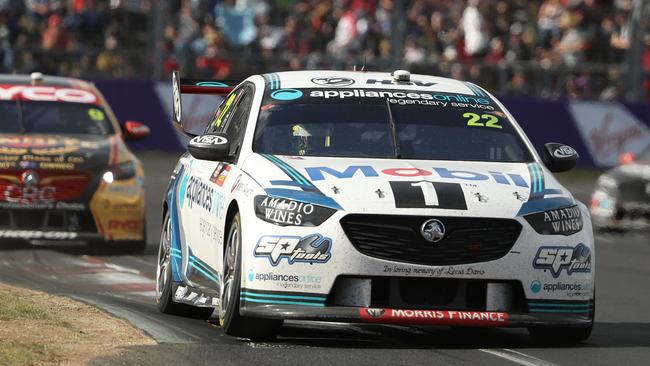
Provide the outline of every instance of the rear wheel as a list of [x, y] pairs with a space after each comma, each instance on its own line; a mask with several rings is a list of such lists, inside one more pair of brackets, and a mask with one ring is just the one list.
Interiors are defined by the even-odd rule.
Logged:
[[253, 318], [241, 316], [240, 311], [241, 271], [241, 223], [239, 213], [235, 213], [227, 237], [223, 261], [223, 276], [224, 282], [220, 299], [221, 309], [219, 315], [220, 322], [226, 334], [239, 337], [257, 340], [271, 339], [275, 337], [283, 322], [282, 320]]
[[164, 220], [158, 253], [158, 258], [156, 282], [156, 301], [160, 312], [170, 314], [202, 319], [209, 319], [215, 309], [208, 307], [197, 307], [185, 304], [177, 303], [173, 301], [172, 285], [171, 240], [171, 220], [168, 212]]

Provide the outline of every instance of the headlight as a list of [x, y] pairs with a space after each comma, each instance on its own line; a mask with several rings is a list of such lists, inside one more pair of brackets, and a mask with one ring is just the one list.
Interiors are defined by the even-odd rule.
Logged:
[[111, 183], [115, 180], [124, 180], [129, 179], [135, 177], [136, 173], [136, 169], [134, 161], [128, 161], [123, 163], [118, 164], [111, 167], [104, 173], [102, 177], [105, 182]]
[[577, 205], [559, 208], [537, 213], [526, 215], [525, 218], [537, 233], [545, 235], [570, 235], [580, 231], [583, 227], [583, 221], [581, 211]]
[[613, 177], [607, 174], [603, 174], [598, 178], [597, 182], [597, 186], [601, 187], [608, 190], [615, 189], [617, 188], [618, 184], [617, 180]]
[[257, 217], [267, 222], [282, 226], [319, 226], [336, 212], [336, 210], [315, 205], [314, 204], [301, 202], [288, 199], [260, 195], [255, 197], [255, 212]]

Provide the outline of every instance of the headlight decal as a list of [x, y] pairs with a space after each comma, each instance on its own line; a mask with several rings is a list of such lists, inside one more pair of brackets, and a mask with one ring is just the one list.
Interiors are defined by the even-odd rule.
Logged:
[[577, 205], [570, 206], [549, 210], [525, 216], [525, 218], [537, 233], [545, 235], [570, 235], [581, 231], [583, 227], [583, 221], [581, 211]]
[[262, 195], [255, 196], [255, 212], [257, 217], [264, 221], [283, 226], [319, 226], [336, 212], [336, 210], [312, 204], [289, 199]]

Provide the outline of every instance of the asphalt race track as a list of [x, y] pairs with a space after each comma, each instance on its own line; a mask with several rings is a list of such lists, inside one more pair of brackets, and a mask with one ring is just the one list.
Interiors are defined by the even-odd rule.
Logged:
[[[177, 157], [169, 154], [146, 153], [141, 155], [147, 174], [147, 203], [149, 247], [145, 253], [136, 254], [99, 247], [71, 246], [32, 247], [18, 244], [0, 247], [0, 281], [72, 297], [93, 304], [130, 322], [153, 336], [160, 344], [153, 346], [127, 348], [119, 358], [94, 360], [99, 365], [142, 364], [160, 365], [183, 364], [201, 365], [206, 364], [226, 365], [271, 364], [335, 365], [344, 364], [367, 365], [433, 365], [502, 365], [507, 364], [534, 365], [645, 365], [650, 358], [650, 239], [642, 234], [598, 234], [597, 239], [597, 282], [596, 325], [591, 338], [580, 346], [563, 348], [543, 348], [531, 343], [525, 330], [491, 330], [432, 328], [413, 328], [393, 326], [365, 326], [342, 324], [304, 323], [286, 323], [277, 341], [264, 343], [249, 342], [225, 336], [217, 326], [207, 322], [159, 314], [153, 299], [157, 244], [161, 220], [160, 200]], [[580, 173], [560, 176], [579, 199], [586, 201], [594, 174]]]

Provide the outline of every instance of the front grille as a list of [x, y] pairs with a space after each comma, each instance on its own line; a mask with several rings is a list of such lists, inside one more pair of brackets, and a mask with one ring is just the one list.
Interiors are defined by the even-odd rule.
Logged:
[[67, 231], [90, 232], [98, 232], [91, 212], [87, 211], [40, 210], [35, 208], [34, 210], [8, 210], [0, 212], [0, 230], [46, 230]]
[[619, 196], [618, 198], [619, 202], [626, 202], [628, 201], [638, 203], [642, 202], [646, 203], [650, 202], [650, 194], [648, 193], [647, 186], [650, 182], [638, 179], [640, 180], [632, 180], [623, 182], [619, 184], [618, 192]]
[[[354, 246], [359, 252], [372, 257], [394, 261], [428, 265], [452, 265], [491, 261], [505, 256], [513, 246], [519, 235], [522, 227], [516, 220], [491, 218], [448, 217], [378, 215], [351, 214], [342, 218], [340, 222], [345, 233]], [[441, 221], [446, 229], [445, 237], [437, 243], [428, 242], [420, 235], [420, 228], [425, 221], [434, 217]]]
[[[0, 201], [5, 201], [23, 204], [58, 201], [68, 201], [73, 200], [81, 196], [85, 191], [90, 181], [90, 176], [89, 172], [74, 171], [63, 171], [36, 169], [26, 169], [24, 170], [6, 170], [0, 171]], [[23, 174], [30, 171], [36, 173], [37, 181], [32, 184], [25, 184]]]

